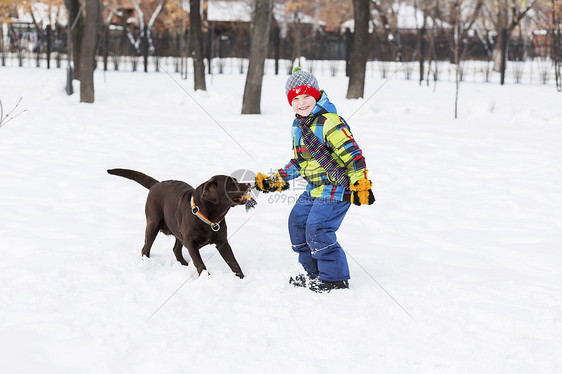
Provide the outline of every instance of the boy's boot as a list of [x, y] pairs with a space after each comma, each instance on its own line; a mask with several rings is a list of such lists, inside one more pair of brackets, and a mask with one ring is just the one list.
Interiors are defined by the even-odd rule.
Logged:
[[319, 279], [315, 279], [310, 282], [308, 286], [310, 290], [318, 293], [329, 292], [335, 289], [349, 289], [349, 284], [347, 280], [343, 281], [330, 282], [328, 281], [323, 281]]

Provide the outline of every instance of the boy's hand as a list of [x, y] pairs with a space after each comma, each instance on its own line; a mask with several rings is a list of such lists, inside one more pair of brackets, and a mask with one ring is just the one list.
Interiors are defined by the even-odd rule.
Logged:
[[274, 173], [271, 177], [261, 173], [258, 173], [256, 177], [255, 184], [256, 188], [260, 191], [265, 193], [272, 192], [280, 192], [286, 190], [290, 187], [288, 183], [283, 180], [279, 175], [280, 174]]
[[375, 202], [375, 198], [373, 193], [371, 189], [372, 187], [372, 181], [362, 178], [350, 186], [351, 192], [352, 190], [350, 202], [358, 206], [363, 205], [371, 205]]

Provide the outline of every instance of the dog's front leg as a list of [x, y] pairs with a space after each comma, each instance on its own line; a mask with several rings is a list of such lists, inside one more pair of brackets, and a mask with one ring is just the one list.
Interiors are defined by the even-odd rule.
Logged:
[[232, 249], [227, 241], [222, 242], [224, 243], [217, 243], [216, 246], [218, 250], [222, 257], [234, 273], [240, 278], [244, 278], [244, 275], [237, 261], [234, 256]]
[[201, 247], [201, 246], [196, 245], [193, 241], [186, 241], [184, 240], [186, 247], [195, 267], [196, 267], [197, 271], [199, 275], [205, 270], [207, 270], [206, 267], [203, 262], [199, 251]]

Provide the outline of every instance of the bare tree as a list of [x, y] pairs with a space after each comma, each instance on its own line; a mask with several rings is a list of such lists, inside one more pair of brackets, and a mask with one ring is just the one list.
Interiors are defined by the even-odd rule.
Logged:
[[562, 63], [562, 40], [561, 25], [562, 21], [560, 18], [560, 13], [562, 9], [562, 4], [559, 5], [557, 0], [552, 0], [552, 46], [553, 44], [551, 55], [552, 53], [552, 59], [554, 63], [555, 77], [556, 85], [558, 92], [562, 92], [562, 75], [561, 71]]
[[[153, 40], [151, 36], [153, 26], [156, 20], [160, 14], [163, 10], [167, 0], [160, 0], [158, 4], [147, 23], [146, 24], [144, 20], [145, 16], [139, 4], [136, 0], [131, 0], [131, 2], [136, 11], [137, 15], [137, 19], [139, 27], [141, 34], [146, 30], [147, 41], [148, 43], [148, 48], [151, 53], [154, 51], [154, 47]], [[131, 44], [136, 48], [137, 54], [140, 54], [141, 43], [142, 41], [142, 37], [135, 37], [131, 32], [129, 28], [125, 28], [127, 29], [127, 35]]]
[[36, 28], [36, 30], [40, 44], [44, 44], [45, 36], [43, 30], [42, 23], [41, 25], [37, 22], [33, 9], [33, 3], [30, 2], [28, 5], [28, 9], [27, 9], [32, 19], [32, 21]]
[[[466, 49], [466, 45], [465, 41], [467, 37], [468, 31], [472, 28], [480, 13], [484, 0], [477, 0], [472, 9], [469, 8], [463, 0], [454, 0], [451, 5], [449, 19], [453, 28], [450, 40], [450, 48], [452, 49], [454, 61], [453, 61], [456, 66], [455, 83], [455, 118], [458, 118], [458, 106], [459, 90], [462, 72], [461, 63]], [[469, 16], [465, 15], [468, 9]]]
[[82, 45], [80, 53], [80, 102], [93, 103], [95, 98], [93, 77], [95, 66], [95, 55], [101, 18], [101, 6], [99, 0], [85, 0], [85, 19], [84, 32], [82, 40]]
[[189, 43], [192, 49], [192, 57], [194, 68], [194, 90], [206, 90], [203, 44], [203, 39], [201, 27], [200, 4], [200, 0], [190, 0], [190, 11], [189, 18], [190, 22]]
[[[393, 49], [390, 57], [394, 58], [398, 61], [403, 60], [403, 47], [401, 40], [398, 18], [399, 18], [400, 4], [402, 0], [372, 0], [372, 5], [378, 16], [379, 21], [382, 27], [382, 40], [385, 42], [390, 42], [389, 44]], [[376, 29], [377, 23], [373, 17], [372, 22], [375, 30]]]
[[[538, 0], [531, 0], [524, 6], [520, 1], [514, 0], [499, 0], [491, 2], [485, 2], [484, 7], [488, 19], [490, 19], [495, 29], [497, 36], [493, 54], [494, 66], [494, 71], [500, 71], [502, 58], [501, 59], [503, 40], [504, 35], [509, 39], [515, 28], [518, 27], [521, 21], [535, 5]], [[502, 30], [506, 30], [505, 34]]]
[[370, 0], [353, 0], [354, 16], [355, 25], [350, 58], [350, 74], [348, 88], [346, 97], [349, 99], [362, 98], [364, 95], [366, 64], [370, 49], [369, 25], [370, 15]]
[[[387, 4], [383, 4], [380, 0], [373, 0], [372, 3], [374, 9], [378, 15], [384, 31], [384, 39], [387, 40], [388, 36], [391, 32], [392, 28], [390, 19], [387, 11], [392, 11], [392, 8], [387, 6]], [[375, 20], [373, 18], [372, 22], [375, 24]]]
[[85, 23], [83, 13], [84, 4], [79, 0], [68, 0], [65, 4], [70, 7], [69, 11], [70, 15], [69, 20], [70, 20], [69, 24], [71, 28], [71, 48], [74, 70], [73, 68], [74, 79], [80, 79], [80, 62], [82, 39], [83, 39]]
[[242, 108], [241, 114], [261, 114], [261, 95], [264, 70], [264, 65], [267, 52], [267, 46], [269, 39], [269, 33], [272, 10], [273, 0], [256, 0], [251, 37], [249, 63], [244, 92]]
[[1, 99], [0, 102], [0, 128], [17, 117], [23, 113], [27, 111], [27, 109], [25, 109], [19, 112], [14, 114], [14, 112], [18, 107], [22, 100], [22, 96], [20, 98], [15, 106], [10, 110], [6, 113], [4, 113], [3, 105]]

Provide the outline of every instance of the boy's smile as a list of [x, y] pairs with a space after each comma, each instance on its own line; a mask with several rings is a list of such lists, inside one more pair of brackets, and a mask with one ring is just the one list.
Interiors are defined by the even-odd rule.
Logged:
[[291, 105], [294, 111], [301, 116], [306, 117], [311, 113], [314, 108], [316, 104], [316, 99], [310, 95], [305, 94], [299, 95], [294, 97], [291, 103]]

